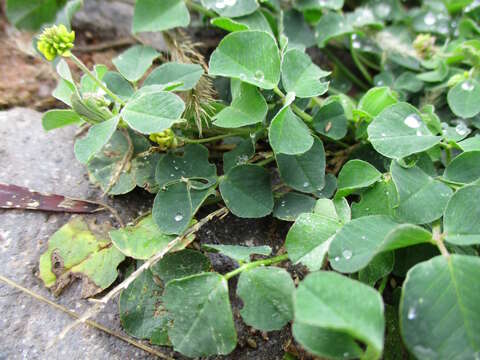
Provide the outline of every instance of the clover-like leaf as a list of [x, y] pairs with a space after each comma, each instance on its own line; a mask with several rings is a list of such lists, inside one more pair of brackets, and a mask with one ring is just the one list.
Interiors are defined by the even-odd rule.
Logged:
[[321, 107], [315, 115], [313, 119], [312, 125], [315, 131], [329, 138], [336, 140], [343, 138], [347, 134], [348, 126], [348, 120], [345, 114], [345, 110], [339, 101], [333, 101]]
[[243, 31], [232, 33], [224, 37], [215, 51], [211, 54], [209, 65], [209, 71], [210, 75], [219, 75], [238, 79], [264, 89], [273, 89], [278, 83], [280, 79], [280, 57], [278, 48], [274, 39], [270, 34], [262, 31]]
[[447, 96], [447, 100], [451, 110], [456, 115], [463, 118], [469, 118], [474, 116], [480, 113], [480, 102], [477, 100], [480, 96], [480, 84], [477, 80], [471, 79], [459, 83], [449, 90]]
[[308, 98], [324, 94], [328, 88], [328, 82], [323, 82], [319, 80], [329, 75], [330, 73], [321, 69], [313, 63], [309, 56], [303, 52], [297, 49], [293, 49], [286, 52], [283, 57], [281, 70], [282, 74], [282, 84], [286, 91], [295, 93], [296, 97], [303, 98]]
[[218, 27], [230, 32], [249, 30], [255, 30], [264, 31], [273, 34], [271, 27], [268, 21], [262, 11], [258, 10], [250, 14], [243, 16], [234, 18], [224, 17], [218, 17], [211, 20], [211, 24]]
[[306, 193], [314, 193], [322, 190], [325, 185], [325, 168], [326, 164], [324, 147], [323, 146], [322, 141], [315, 137], [313, 146], [305, 153], [298, 155], [277, 154], [276, 159], [281, 177], [285, 183], [294, 189]]
[[367, 266], [370, 261], [379, 253], [417, 244], [422, 243], [430, 242], [432, 238], [431, 233], [421, 227], [409, 224], [400, 224], [394, 221], [389, 217], [381, 215], [375, 215], [358, 218], [351, 221], [344, 225], [340, 231], [336, 234], [332, 241], [328, 252], [331, 266], [337, 271], [347, 273], [353, 273]]
[[423, 224], [431, 222], [441, 217], [447, 203], [453, 191], [445, 184], [429, 176], [421, 169], [417, 166], [410, 168], [403, 168], [396, 162], [392, 162], [390, 171], [398, 193], [399, 199], [398, 206], [395, 211], [395, 215], [402, 221], [409, 222], [416, 224]]
[[288, 192], [275, 200], [275, 204], [273, 212], [273, 216], [279, 219], [287, 221], [295, 221], [301, 214], [306, 213], [312, 212], [315, 205], [315, 198], [307, 195], [294, 192]]
[[154, 69], [144, 81], [143, 86], [162, 85], [167, 85], [175, 83], [180, 83], [182, 84], [174, 88], [175, 91], [186, 91], [194, 88], [204, 73], [203, 68], [197, 64], [187, 64], [175, 62], [167, 62]]
[[75, 142], [74, 151], [76, 157], [81, 163], [86, 164], [92, 159], [94, 155], [100, 151], [113, 135], [116, 129], [120, 119], [120, 116], [116, 116], [111, 119], [92, 126], [88, 131], [87, 135], [83, 138], [79, 139]]
[[333, 272], [320, 271], [308, 275], [300, 284], [295, 292], [294, 299], [294, 316], [293, 335], [300, 344], [316, 355], [332, 358], [361, 358], [363, 351], [355, 340], [367, 344], [370, 358], [380, 358], [383, 349], [384, 329], [383, 301], [379, 293], [371, 287]]
[[480, 314], [477, 307], [480, 302], [480, 290], [477, 279], [480, 275], [480, 259], [477, 257], [453, 254], [447, 259], [441, 255], [416, 265], [408, 272], [407, 277], [403, 285], [400, 309], [400, 327], [404, 342], [410, 351], [418, 358], [439, 358], [443, 359], [454, 358], [460, 355], [464, 358], [475, 358], [480, 350]]
[[155, 276], [158, 276], [166, 285], [170, 280], [178, 279], [208, 271], [211, 267], [211, 264], [208, 258], [200, 252], [194, 250], [187, 249], [175, 252], [168, 253], [161, 259], [151, 267], [151, 270]]
[[454, 158], [447, 167], [443, 175], [445, 179], [452, 182], [465, 184], [473, 182], [480, 179], [480, 151], [469, 151], [461, 154]]
[[44, 113], [42, 117], [42, 126], [44, 130], [48, 131], [66, 126], [73, 124], [77, 124], [82, 122], [81, 117], [75, 112], [71, 110], [53, 109], [55, 110], [50, 110]]
[[237, 288], [237, 294], [243, 302], [243, 307], [240, 311], [242, 318], [246, 324], [258, 330], [265, 331], [279, 330], [293, 318], [293, 309], [292, 296], [295, 289], [294, 283], [289, 273], [284, 269], [276, 267], [260, 267], [242, 272], [239, 278]]
[[272, 121], [269, 128], [269, 140], [273, 149], [276, 154], [282, 154], [293, 155], [302, 154], [309, 150], [313, 146], [314, 140], [307, 125], [297, 116], [292, 111], [289, 106], [284, 106], [276, 115]]
[[157, 91], [158, 92], [147, 93], [131, 100], [123, 109], [121, 113], [123, 119], [135, 130], [145, 134], [149, 134], [163, 131], [171, 127], [175, 122], [179, 120], [185, 109], [185, 104], [181, 98], [176, 95], [169, 92]]
[[386, 108], [375, 118], [368, 128], [368, 133], [369, 139], [375, 149], [381, 154], [390, 158], [398, 159], [430, 149], [442, 140], [440, 136], [434, 136], [422, 120], [418, 111], [410, 104], [401, 102]]
[[259, 6], [256, 0], [201, 0], [203, 5], [203, 6], [216, 12], [222, 16], [234, 18], [250, 14], [256, 11]]
[[209, 154], [208, 150], [205, 146], [198, 144], [189, 144], [184, 147], [183, 156], [177, 156], [171, 152], [166, 155], [158, 162], [155, 175], [155, 179], [158, 185], [163, 188], [171, 184], [188, 179], [195, 189], [204, 189], [213, 186], [217, 180], [216, 171], [216, 167], [208, 161]]
[[112, 71], [108, 71], [104, 76], [102, 80], [105, 84], [109, 90], [110, 90], [120, 98], [123, 100], [128, 100], [133, 96], [135, 91], [131, 83], [123, 77], [120, 73]]
[[285, 244], [290, 260], [295, 263], [301, 263], [309, 268], [310, 271], [315, 271], [320, 269], [324, 263], [324, 259], [329, 247], [332, 237], [341, 226], [341, 222], [337, 219], [334, 219], [317, 214], [304, 213], [300, 215], [288, 232], [286, 239]]
[[110, 225], [106, 223], [102, 226], [97, 226], [91, 222], [87, 223], [82, 217], [74, 217], [70, 222], [60, 228], [48, 241], [48, 249], [40, 256], [39, 275], [46, 287], [50, 288], [56, 295], [60, 294], [65, 287], [76, 278], [82, 278], [82, 297], [90, 297], [102, 291], [112, 284], [118, 276], [117, 267], [125, 258], [122, 253], [112, 246], [107, 234]]
[[356, 191], [356, 190], [371, 186], [381, 179], [382, 174], [371, 164], [362, 160], [349, 160], [343, 167], [338, 176], [337, 190], [336, 197], [344, 197]]
[[444, 216], [444, 230], [446, 234], [446, 241], [453, 244], [460, 245], [480, 244], [480, 224], [478, 220], [480, 215], [480, 208], [478, 200], [478, 196], [480, 193], [480, 186], [476, 185], [471, 185], [460, 189], [452, 196], [447, 205]]
[[119, 72], [128, 80], [132, 82], [138, 81], [146, 72], [151, 66], [153, 61], [161, 54], [150, 46], [139, 45], [135, 45], [122, 53], [112, 60], [113, 63]]
[[376, 182], [372, 187], [361, 192], [360, 197], [360, 201], [352, 203], [352, 217], [357, 218], [370, 215], [388, 215], [393, 217], [395, 213], [395, 209], [398, 205], [398, 197], [397, 190], [394, 183], [391, 178], [386, 178]]
[[268, 108], [267, 104], [263, 96], [255, 86], [245, 83], [241, 83], [240, 88], [230, 105], [222, 110], [213, 117], [214, 125], [224, 128], [235, 128], [262, 122], [265, 118], [267, 114]]
[[328, 42], [333, 38], [352, 33], [354, 30], [352, 26], [348, 23], [345, 17], [341, 14], [334, 12], [328, 12], [321, 17], [320, 20], [316, 26], [316, 37], [317, 43], [319, 47], [325, 47]]
[[160, 345], [169, 345], [168, 334], [168, 319], [167, 312], [162, 301], [162, 295], [163, 287], [155, 284], [151, 270], [146, 269], [120, 294], [119, 303], [120, 320], [124, 331], [135, 338], [150, 340], [153, 344]]
[[220, 191], [225, 204], [234, 215], [245, 218], [254, 218], [263, 217], [271, 213], [273, 209], [273, 197], [271, 187], [271, 181], [269, 173], [262, 167], [254, 165], [238, 165], [229, 170], [220, 183]]
[[190, 22], [190, 17], [189, 12], [183, 0], [163, 0], [159, 2], [156, 0], [136, 0], [133, 21], [133, 33], [145, 32], [162, 31], [174, 28], [187, 26]]
[[[145, 260], [159, 252], [167, 246], [169, 242], [175, 239], [175, 236], [163, 234], [156, 225], [151, 214], [138, 222], [138, 224], [110, 231], [109, 235], [114, 245], [124, 254], [129, 257]], [[178, 250], [183, 248], [186, 245], [181, 243], [173, 249]]]
[[[230, 353], [235, 348], [237, 340], [232, 311], [230, 306], [227, 281], [221, 275], [214, 273], [204, 273], [170, 281], [166, 287], [164, 295], [164, 302], [173, 323], [167, 332], [175, 350], [189, 357], [196, 357]], [[185, 296], [185, 294], [195, 294], [195, 296]]]

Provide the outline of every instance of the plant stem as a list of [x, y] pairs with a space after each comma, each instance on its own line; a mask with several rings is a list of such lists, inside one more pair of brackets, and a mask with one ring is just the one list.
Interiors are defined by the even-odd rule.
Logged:
[[350, 40], [350, 52], [353, 60], [357, 67], [360, 71], [369, 84], [373, 84], [373, 80], [371, 76], [368, 71], [360, 60], [358, 56], [357, 57], [357, 52], [353, 46], [353, 42], [354, 41]]
[[216, 13], [212, 11], [207, 9], [191, 0], [185, 0], [185, 3], [189, 9], [197, 12], [200, 13], [205, 16], [210, 18], [214, 18], [217, 17]]
[[[303, 120], [308, 123], [312, 122], [313, 120], [312, 116], [306, 113], [293, 103], [291, 103], [290, 106], [293, 111]], [[284, 100], [286, 97], [284, 93], [276, 86], [273, 90], [276, 94]]]
[[363, 90], [366, 90], [370, 87], [366, 84], [351, 72], [331, 51], [325, 48], [324, 51], [325, 53], [330, 59], [348, 78]]
[[441, 232], [441, 228], [439, 223], [438, 223], [433, 226], [432, 231], [432, 238], [436, 245], [440, 251], [441, 254], [447, 259], [449, 259], [450, 255], [443, 242], [444, 236], [446, 235]]
[[115, 101], [121, 104], [121, 105], [125, 105], [125, 102], [107, 88], [102, 82], [102, 81], [97, 78], [95, 74], [91, 72], [85, 64], [78, 58], [74, 55], [72, 53], [71, 58], [80, 69], [88, 76], [106, 93]]
[[382, 280], [380, 284], [379, 285], [378, 290], [380, 294], [383, 294], [383, 292], [387, 284], [388, 278], [388, 276], [385, 276]]
[[218, 135], [207, 138], [196, 139], [192, 139], [180, 137], [177, 137], [177, 138], [185, 143], [192, 143], [197, 144], [206, 143], [234, 136], [238, 135], [236, 134], [220, 134], [222, 135]]
[[249, 263], [245, 264], [230, 272], [224, 275], [224, 279], [228, 280], [246, 270], [254, 268], [260, 266], [271, 265], [284, 261], [288, 259], [288, 254], [284, 254], [275, 257], [263, 260], [256, 261]]
[[264, 166], [275, 160], [275, 158], [273, 155], [269, 157], [255, 163], [254, 164], [254, 165], [263, 166]]

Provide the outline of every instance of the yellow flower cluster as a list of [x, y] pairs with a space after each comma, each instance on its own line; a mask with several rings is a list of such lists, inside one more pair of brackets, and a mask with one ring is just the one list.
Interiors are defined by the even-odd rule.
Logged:
[[178, 140], [175, 136], [174, 132], [170, 129], [168, 129], [158, 133], [154, 133], [149, 135], [149, 139], [154, 142], [158, 144], [160, 149], [164, 151], [168, 150], [169, 149], [175, 148], [179, 145]]
[[40, 52], [44, 55], [47, 60], [51, 61], [58, 56], [68, 57], [72, 55], [70, 51], [74, 46], [75, 34], [73, 30], [69, 32], [65, 26], [61, 24], [46, 28], [38, 38], [37, 47]]

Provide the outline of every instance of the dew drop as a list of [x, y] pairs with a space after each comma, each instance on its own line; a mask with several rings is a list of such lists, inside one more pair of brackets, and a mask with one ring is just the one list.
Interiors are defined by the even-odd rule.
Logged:
[[431, 12], [429, 12], [425, 15], [424, 20], [425, 24], [430, 26], [435, 24], [436, 23], [436, 19], [435, 15]]
[[407, 116], [404, 121], [404, 124], [411, 128], [416, 128], [420, 127], [420, 120], [419, 116], [415, 114], [410, 114], [412, 115]]
[[174, 218], [175, 221], [178, 222], [182, 221], [183, 219], [183, 215], [181, 213], [177, 213]]
[[466, 81], [462, 83], [461, 87], [464, 91], [468, 91], [469, 92], [473, 90], [474, 89], [474, 85], [473, 83], [469, 81]]
[[260, 81], [261, 83], [264, 79], [264, 74], [261, 70], [257, 70], [254, 75], [256, 80]]
[[338, 262], [340, 259], [339, 255], [338, 257], [337, 255], [334, 259], [335, 262]]
[[356, 49], [362, 48], [361, 47], [361, 43], [358, 41], [354, 41], [353, 43], [352, 41], [352, 47]]
[[304, 182], [303, 185], [304, 189], [305, 188], [309, 186], [309, 182]]
[[419, 304], [421, 304], [425, 301], [424, 300], [423, 298], [419, 298]]
[[178, 166], [174, 166], [175, 171], [176, 170], [179, 170], [179, 167]]
[[224, 4], [227, 6], [234, 6], [236, 4], [237, 0], [224, 0]]
[[387, 134], [382, 132], [381, 135], [383, 137], [387, 136], [385, 135]]
[[351, 259], [353, 254], [352, 255], [352, 251], [348, 250], [344, 250], [342, 253], [343, 257], [347, 260]]
[[280, 207], [284, 207], [286, 204], [287, 203], [283, 200], [282, 200], [280, 205], [282, 206]]
[[416, 309], [412, 307], [411, 307], [408, 312], [407, 317], [410, 321], [411, 320], [415, 319], [417, 315], [416, 313]]
[[349, 355], [349, 353], [348, 352], [344, 352], [343, 355], [343, 357], [347, 358]]
[[[362, 236], [361, 237], [362, 240], [366, 240], [366, 236], [364, 235]], [[368, 210], [368, 209], [367, 208], [367, 210]]]

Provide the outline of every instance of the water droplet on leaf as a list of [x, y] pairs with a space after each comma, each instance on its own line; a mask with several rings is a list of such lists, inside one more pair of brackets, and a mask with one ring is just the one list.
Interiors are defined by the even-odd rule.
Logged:
[[412, 114], [408, 116], [407, 116], [404, 121], [404, 124], [411, 128], [416, 128], [420, 127], [421, 121], [418, 115], [416, 114]]
[[181, 213], [177, 213], [174, 218], [175, 221], [178, 222], [182, 221], [183, 219], [183, 215]]

